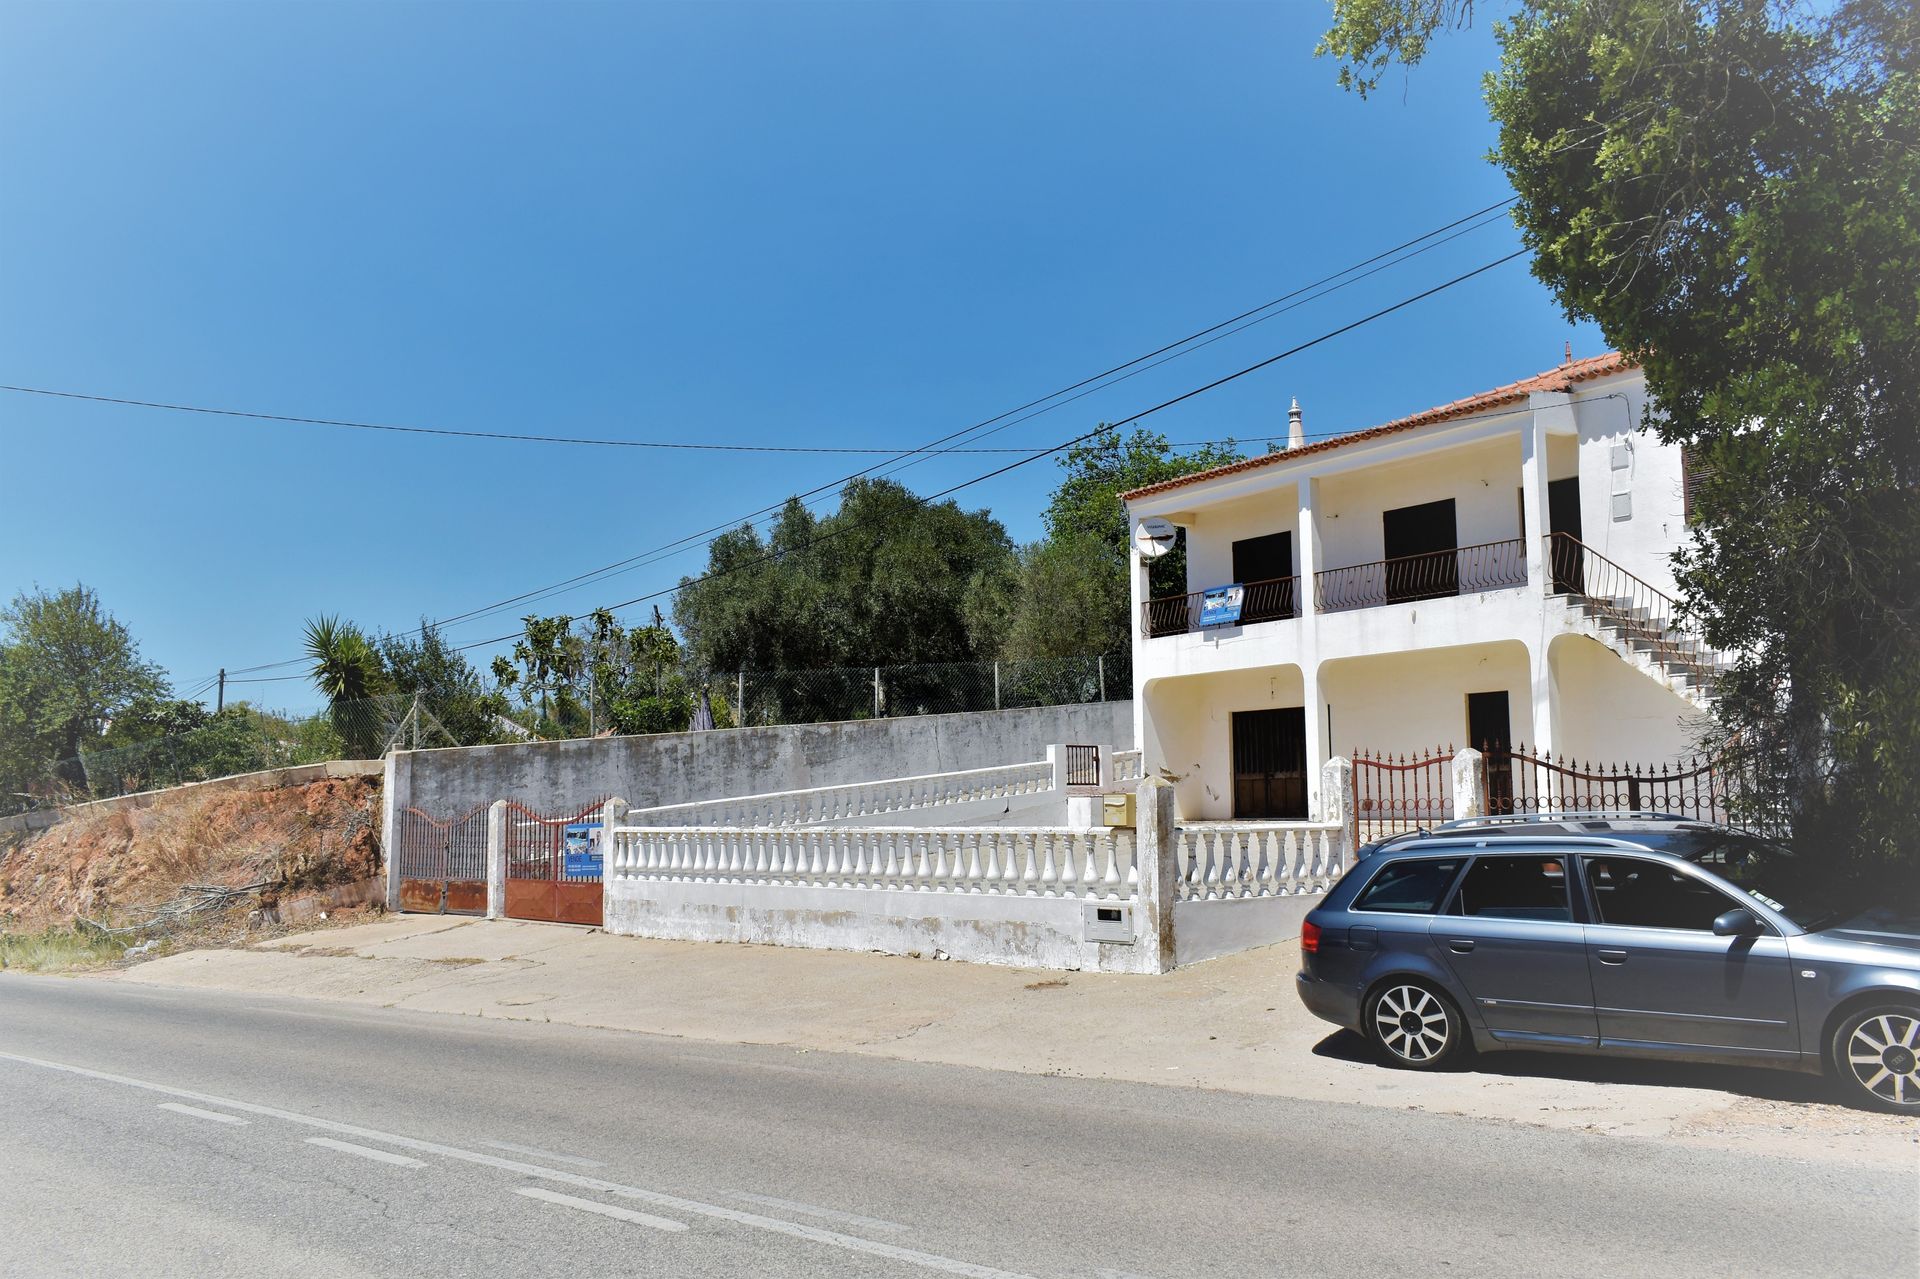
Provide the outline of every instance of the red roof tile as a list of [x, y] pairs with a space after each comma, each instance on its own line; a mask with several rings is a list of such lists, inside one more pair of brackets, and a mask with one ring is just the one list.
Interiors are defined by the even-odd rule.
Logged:
[[1615, 351], [1601, 355], [1572, 361], [1533, 376], [1384, 424], [1289, 450], [1257, 456], [1147, 486], [1122, 494], [1123, 500], [1131, 500], [1339, 448], [1355, 443], [1448, 421], [1527, 399], [1534, 392], [1546, 391], [1565, 392], [1580, 382], [1638, 367], [1636, 361]]

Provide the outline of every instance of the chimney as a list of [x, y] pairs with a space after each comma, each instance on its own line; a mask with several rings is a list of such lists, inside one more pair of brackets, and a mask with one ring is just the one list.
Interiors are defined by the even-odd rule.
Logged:
[[1287, 449], [1291, 450], [1301, 448], [1305, 443], [1302, 411], [1296, 396], [1292, 402], [1288, 415], [1289, 428]]

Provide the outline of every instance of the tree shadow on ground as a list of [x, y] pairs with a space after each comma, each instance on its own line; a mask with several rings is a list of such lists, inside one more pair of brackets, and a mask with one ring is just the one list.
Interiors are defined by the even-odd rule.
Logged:
[[[1832, 1104], [1840, 1103], [1829, 1081], [1821, 1076], [1786, 1070], [1568, 1053], [1549, 1053], [1511, 1050], [1470, 1055], [1439, 1073], [1456, 1076], [1513, 1077], [1563, 1080], [1571, 1082], [1685, 1088], [1728, 1093], [1763, 1100]], [[1370, 1043], [1358, 1033], [1342, 1028], [1315, 1044], [1312, 1050], [1315, 1056], [1378, 1067], [1389, 1074], [1414, 1075], [1383, 1064]]]

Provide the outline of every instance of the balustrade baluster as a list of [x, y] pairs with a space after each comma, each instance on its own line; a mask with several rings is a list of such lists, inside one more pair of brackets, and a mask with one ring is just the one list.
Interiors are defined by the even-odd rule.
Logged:
[[981, 832], [974, 830], [968, 833], [966, 840], [969, 855], [966, 871], [966, 888], [968, 892], [977, 893], [986, 891], [985, 877], [991, 874], [991, 869], [983, 870], [980, 855], [980, 848], [983, 838]]
[[1041, 896], [1053, 896], [1058, 894], [1058, 870], [1055, 858], [1055, 838], [1052, 832], [1040, 832], [1037, 837], [1044, 847], [1044, 857], [1040, 869], [1039, 890]]
[[1078, 883], [1078, 871], [1075, 859], [1078, 841], [1077, 835], [1070, 832], [1063, 837], [1050, 837], [1050, 844], [1057, 838], [1060, 844], [1062, 854], [1058, 868], [1056, 881], [1060, 895], [1065, 896], [1073, 895]]
[[1217, 833], [1210, 831], [1202, 831], [1199, 837], [1204, 850], [1204, 863], [1201, 875], [1199, 897], [1203, 900], [1212, 900], [1221, 896], [1221, 870], [1216, 859]]

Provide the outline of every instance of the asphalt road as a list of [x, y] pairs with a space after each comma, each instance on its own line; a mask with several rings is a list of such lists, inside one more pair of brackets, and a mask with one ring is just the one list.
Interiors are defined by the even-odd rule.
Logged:
[[1067, 1276], [1084, 1279], [1190, 1275], [1920, 1274], [1920, 1173], [1790, 1160], [1357, 1106], [1069, 1079], [232, 995], [0, 975], [0, 1275], [256, 1275]]

